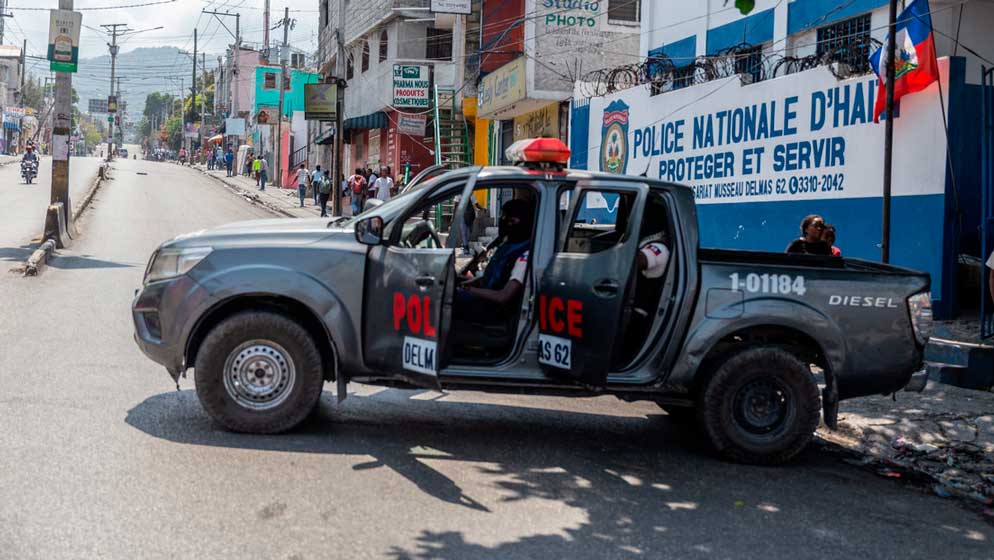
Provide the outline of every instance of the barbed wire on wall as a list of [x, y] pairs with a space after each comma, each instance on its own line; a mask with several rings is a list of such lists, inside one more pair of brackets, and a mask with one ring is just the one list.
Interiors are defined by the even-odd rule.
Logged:
[[598, 97], [649, 83], [653, 95], [733, 76], [741, 77], [744, 83], [754, 83], [804, 71], [820, 66], [826, 66], [838, 80], [870, 73], [869, 55], [883, 44], [878, 40], [866, 37], [853, 39], [845, 44], [820, 53], [801, 57], [762, 53], [762, 45], [738, 44], [713, 55], [696, 57], [688, 62], [683, 59], [677, 62], [665, 55], [651, 55], [641, 63], [597, 70], [584, 74], [577, 82], [577, 93], [582, 97]]

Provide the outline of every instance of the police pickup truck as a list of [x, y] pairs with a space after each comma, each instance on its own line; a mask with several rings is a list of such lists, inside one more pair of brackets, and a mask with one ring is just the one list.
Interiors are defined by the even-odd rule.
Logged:
[[923, 349], [932, 322], [927, 274], [858, 259], [699, 249], [695, 203], [690, 188], [643, 178], [566, 170], [569, 151], [559, 140], [541, 139], [516, 143], [509, 151], [520, 163], [517, 167], [472, 167], [441, 174], [352, 219], [279, 219], [237, 223], [181, 236], [162, 244], [153, 254], [133, 306], [136, 342], [148, 357], [165, 366], [175, 381], [192, 366], [198, 397], [209, 415], [228, 429], [259, 434], [291, 430], [316, 407], [325, 381], [334, 381], [341, 400], [349, 381], [395, 387], [586, 396], [610, 394], [627, 401], [653, 400], [676, 418], [694, 419], [722, 456], [739, 461], [770, 464], [786, 461], [806, 447], [821, 417], [834, 428], [840, 399], [890, 393], [921, 382]]

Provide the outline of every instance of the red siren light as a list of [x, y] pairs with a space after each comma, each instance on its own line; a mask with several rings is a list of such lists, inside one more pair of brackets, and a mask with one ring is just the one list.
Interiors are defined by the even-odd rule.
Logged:
[[536, 163], [567, 165], [572, 151], [560, 140], [556, 138], [535, 138], [517, 141], [507, 148], [506, 153], [507, 159], [517, 165], [523, 164]]

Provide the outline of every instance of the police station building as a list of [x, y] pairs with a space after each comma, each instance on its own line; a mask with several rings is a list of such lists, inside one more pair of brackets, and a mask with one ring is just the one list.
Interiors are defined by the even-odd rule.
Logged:
[[[799, 223], [807, 214], [820, 214], [838, 230], [836, 244], [845, 256], [880, 260], [884, 142], [884, 123], [872, 120], [879, 85], [866, 59], [887, 37], [887, 1], [878, 0], [758, 0], [751, 14], [743, 17], [728, 1], [643, 0], [641, 46], [646, 82], [602, 97], [574, 100], [571, 112], [572, 167], [656, 178], [692, 186], [696, 195], [702, 247], [781, 251], [800, 234]], [[962, 306], [975, 306], [979, 292], [958, 290], [958, 254], [980, 256], [981, 128], [981, 66], [994, 60], [994, 4], [979, 1], [949, 2], [930, 1], [940, 78], [925, 90], [901, 98], [895, 120], [892, 215], [891, 262], [931, 273], [936, 317], [951, 316]]]

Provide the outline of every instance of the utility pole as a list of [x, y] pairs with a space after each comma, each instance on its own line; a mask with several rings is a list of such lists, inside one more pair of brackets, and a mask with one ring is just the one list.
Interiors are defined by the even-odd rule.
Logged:
[[[198, 31], [195, 27], [194, 34], [194, 48], [193, 55], [192, 80], [191, 114], [196, 110], [197, 83], [197, 63]], [[198, 129], [196, 138], [199, 146], [201, 142], [200, 137], [200, 129]], [[191, 142], [190, 158], [192, 165], [193, 151], [193, 147]], [[201, 114], [201, 123], [203, 117]]]
[[886, 82], [886, 108], [883, 181], [881, 259], [882, 263], [889, 263], [890, 249], [892, 158], [893, 152], [893, 121], [895, 66], [894, 62], [896, 49], [895, 38], [897, 0], [889, 0], [889, 29], [886, 49], [886, 66], [885, 70]]
[[[62, 203], [65, 228], [72, 228], [72, 212], [69, 191], [69, 166], [68, 143], [71, 131], [72, 89], [72, 74], [68, 72], [56, 72], [54, 100], [54, 122], [52, 138], [52, 151], [53, 155], [50, 200], [52, 204]], [[72, 11], [73, 7], [73, 0], [59, 0], [59, 9]], [[46, 232], [54, 226], [58, 231], [58, 224], [52, 224], [46, 218]], [[58, 142], [65, 142], [66, 146], [57, 146]], [[57, 240], [62, 236], [56, 235]]]
[[280, 60], [281, 70], [279, 88], [279, 102], [277, 120], [276, 155], [274, 183], [276, 187], [282, 188], [282, 127], [285, 86], [290, 80], [287, 74], [287, 54], [288, 32], [290, 24], [289, 13], [289, 8], [285, 7], [285, 15], [282, 22], [283, 28], [283, 42], [280, 51]]
[[[233, 59], [229, 62], [233, 69], [231, 75], [224, 80], [226, 90], [224, 99], [228, 109], [228, 113], [229, 117], [239, 117], [238, 107], [239, 103], [238, 72], [238, 64], [241, 50], [240, 21], [240, 14], [236, 13], [201, 10], [206, 14], [214, 15], [230, 34], [231, 32], [224, 23], [220, 16], [234, 16], [236, 19], [234, 37], [235, 41], [233, 49]], [[218, 95], [217, 84], [215, 81], [215, 106], [218, 102]], [[234, 98], [233, 103], [231, 97], [233, 87], [234, 91], [233, 94]]]
[[[114, 85], [115, 87], [116, 60], [119, 50], [116, 41], [116, 37], [124, 33], [118, 31], [118, 27], [127, 27], [127, 24], [102, 24], [101, 26], [108, 30], [111, 35], [112, 41], [108, 44], [111, 57], [110, 97], [115, 94]], [[114, 119], [109, 119], [109, 135], [107, 157], [108, 161], [112, 159], [114, 140]]]
[[5, 18], [9, 17], [13, 17], [13, 14], [7, 12], [7, 0], [0, 0], [0, 43], [2, 45], [5, 31]]
[[264, 52], [268, 62], [270, 54], [270, 0], [265, 0], [264, 5], [263, 21], [264, 27], [263, 31], [264, 35]]
[[[23, 41], [23, 45], [19, 62], [20, 76], [19, 99], [21, 109], [25, 108], [24, 95], [24, 88], [26, 69], [26, 55], [27, 41], [25, 37]], [[25, 142], [23, 135], [19, 135], [19, 151], [23, 153], [23, 149]], [[0, 21], [4, 18], [0, 17]]]
[[207, 73], [206, 68], [206, 54], [201, 52], [201, 76], [202, 80], [201, 107], [201, 131], [206, 121], [206, 89], [207, 91], [206, 77]]
[[334, 197], [334, 215], [339, 216], [344, 216], [341, 187], [338, 183], [340, 175], [344, 174], [343, 167], [344, 99], [346, 83], [345, 36], [345, 18], [346, 0], [338, 0], [338, 17], [336, 33], [337, 52], [335, 73], [337, 83], [336, 116], [334, 140], [334, 174], [332, 178]]

